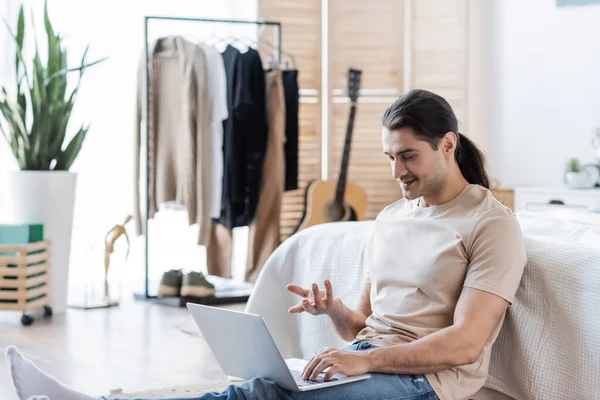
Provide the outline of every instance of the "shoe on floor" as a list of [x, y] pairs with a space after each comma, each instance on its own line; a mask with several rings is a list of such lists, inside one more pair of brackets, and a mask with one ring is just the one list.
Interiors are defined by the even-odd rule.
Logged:
[[179, 296], [181, 291], [183, 274], [181, 270], [171, 270], [164, 273], [161, 279], [160, 284], [159, 291], [159, 295], [163, 297], [175, 297]]
[[191, 272], [184, 275], [182, 285], [181, 292], [181, 296], [198, 297], [205, 297], [209, 296], [214, 295], [215, 291], [214, 285], [207, 281], [205, 277], [202, 273], [198, 272]]

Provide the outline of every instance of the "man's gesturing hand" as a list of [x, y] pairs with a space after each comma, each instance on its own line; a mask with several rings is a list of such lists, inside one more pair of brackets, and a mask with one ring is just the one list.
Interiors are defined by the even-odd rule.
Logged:
[[302, 379], [316, 380], [320, 373], [329, 368], [325, 376], [325, 380], [330, 380], [334, 374], [339, 373], [348, 376], [353, 376], [368, 373], [370, 369], [370, 363], [367, 357], [367, 353], [363, 351], [348, 351], [336, 349], [327, 349], [314, 356], [307, 364], [302, 373]]
[[300, 304], [295, 305], [287, 311], [291, 313], [296, 313], [307, 312], [313, 315], [318, 315], [325, 314], [330, 316], [340, 312], [343, 308], [343, 305], [340, 299], [333, 296], [333, 291], [331, 283], [329, 280], [324, 280], [325, 291], [320, 290], [317, 284], [313, 283], [311, 289], [304, 289], [298, 285], [290, 284], [286, 286], [287, 290], [303, 298]]

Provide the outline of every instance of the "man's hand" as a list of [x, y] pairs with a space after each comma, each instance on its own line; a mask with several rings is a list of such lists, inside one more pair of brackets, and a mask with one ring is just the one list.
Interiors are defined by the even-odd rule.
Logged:
[[298, 285], [292, 284], [287, 285], [287, 290], [303, 298], [300, 304], [295, 305], [288, 310], [289, 313], [296, 313], [307, 312], [313, 315], [321, 315], [323, 314], [331, 316], [338, 314], [344, 309], [343, 304], [340, 299], [333, 296], [333, 291], [331, 283], [329, 280], [324, 280], [325, 291], [320, 290], [317, 284], [313, 283], [311, 289], [304, 289]]
[[302, 373], [302, 379], [316, 380], [320, 373], [329, 368], [325, 376], [325, 380], [330, 380], [334, 374], [339, 373], [348, 376], [352, 376], [364, 374], [370, 372], [370, 362], [364, 351], [348, 351], [336, 349], [326, 349], [312, 358], [305, 367]]

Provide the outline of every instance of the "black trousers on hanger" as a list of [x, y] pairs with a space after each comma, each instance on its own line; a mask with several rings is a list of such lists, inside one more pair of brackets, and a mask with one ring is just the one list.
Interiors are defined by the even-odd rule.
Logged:
[[285, 147], [285, 191], [298, 189], [299, 141], [299, 97], [298, 74], [298, 70], [283, 70], [282, 75], [285, 103], [286, 120], [285, 121], [285, 134], [286, 138]]

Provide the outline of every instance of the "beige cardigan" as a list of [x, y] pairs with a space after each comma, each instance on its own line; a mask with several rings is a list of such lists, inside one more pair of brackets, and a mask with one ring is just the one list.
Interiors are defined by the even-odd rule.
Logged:
[[[173, 37], [158, 40], [150, 45], [149, 113], [148, 145], [149, 163], [149, 218], [153, 217], [158, 210], [158, 204], [173, 203], [187, 208], [189, 224], [199, 224], [198, 245], [208, 245], [211, 220], [210, 216], [211, 180], [211, 105], [209, 100], [207, 67], [204, 52], [199, 46], [180, 37]], [[145, 127], [145, 85], [146, 81], [145, 54], [142, 54], [138, 69], [135, 147], [135, 212], [138, 234], [145, 233], [147, 228], [142, 222], [143, 215], [140, 209], [140, 187], [145, 188], [145, 182], [140, 182], [140, 164], [142, 123]]]

